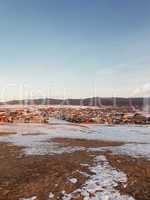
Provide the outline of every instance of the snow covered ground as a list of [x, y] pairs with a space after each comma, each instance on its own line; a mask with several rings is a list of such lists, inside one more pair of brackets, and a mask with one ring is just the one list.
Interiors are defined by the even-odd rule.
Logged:
[[78, 189], [74, 191], [70, 194], [64, 194], [63, 200], [70, 200], [73, 198], [71, 197], [76, 197], [78, 193], [82, 195], [82, 198], [83, 196], [85, 200], [133, 200], [135, 199], [130, 196], [126, 195], [120, 195], [119, 191], [118, 191], [114, 188], [118, 186], [118, 183], [122, 183], [124, 186], [125, 187], [126, 186], [127, 178], [125, 174], [114, 169], [110, 166], [108, 162], [104, 156], [98, 156], [95, 158], [95, 162], [96, 162], [94, 166], [90, 167], [90, 171], [94, 173], [94, 175], [90, 176], [88, 177], [90, 177], [85, 183], [82, 187], [81, 189]]
[[62, 147], [58, 144], [50, 141], [51, 138], [57, 138], [55, 137], [63, 138], [67, 138], [93, 140], [120, 141], [128, 143], [121, 146], [114, 147], [92, 148], [85, 150], [96, 151], [101, 151], [110, 150], [116, 154], [125, 154], [130, 155], [135, 157], [137, 156], [144, 157], [150, 160], [150, 126], [137, 126], [133, 125], [127, 126], [123, 126], [119, 125], [115, 126], [93, 125], [82, 125], [67, 123], [63, 121], [56, 120], [52, 119], [50, 124], [45, 125], [43, 124], [16, 124], [4, 125], [0, 126], [0, 131], [10, 131], [17, 132], [17, 134], [8, 135], [4, 136], [0, 136], [0, 141], [11, 142], [17, 145], [25, 147], [25, 152], [28, 154], [49, 154], [56, 153], [71, 152], [75, 151], [84, 150], [84, 147]]
[[[122, 154], [129, 155], [135, 157], [143, 157], [150, 160], [150, 126], [137, 126], [133, 125], [127, 126], [119, 126], [121, 125], [114, 126], [92, 125], [80, 125], [68, 123], [61, 121], [52, 119], [54, 120], [50, 120], [50, 124], [45, 125], [43, 124], [18, 124], [0, 125], [0, 132], [6, 131], [15, 132], [18, 134], [6, 135], [0, 136], [0, 142], [11, 142], [19, 146], [24, 146], [25, 153], [28, 154], [41, 155], [68, 152], [81, 151], [81, 150], [98, 152], [111, 150], [115, 154]], [[99, 156], [95, 158], [94, 165], [89, 167], [90, 171], [93, 172], [93, 175], [88, 176], [88, 180], [85, 183], [80, 189], [76, 190], [70, 194], [66, 194], [64, 190], [63, 194], [64, 194], [63, 200], [70, 200], [75, 195], [79, 193], [84, 197], [84, 200], [133, 200], [133, 198], [129, 196], [121, 195], [115, 188], [120, 182], [125, 185], [127, 181], [127, 178], [125, 174], [112, 168], [104, 156]], [[93, 140], [120, 141], [126, 142], [125, 144], [120, 146], [104, 147], [93, 148], [77, 147], [69, 146], [71, 147], [64, 147], [57, 143], [51, 141], [50, 139], [58, 137], [61, 138], [67, 138]], [[24, 200], [29, 199], [36, 199], [36, 196], [29, 198], [24, 198]], [[70, 179], [70, 181], [74, 182], [78, 181], [74, 179]], [[85, 174], [85, 171], [80, 173]]]

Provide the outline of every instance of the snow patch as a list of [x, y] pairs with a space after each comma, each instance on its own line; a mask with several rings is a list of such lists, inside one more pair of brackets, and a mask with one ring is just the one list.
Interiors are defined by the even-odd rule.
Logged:
[[134, 200], [134, 198], [126, 195], [120, 195], [119, 191], [118, 191], [115, 189], [118, 184], [121, 183], [125, 185], [126, 185], [127, 179], [126, 175], [122, 172], [116, 170], [111, 167], [108, 162], [104, 156], [97, 156], [95, 160], [96, 163], [95, 166], [93, 166], [89, 168], [91, 172], [93, 172], [94, 175], [90, 176], [90, 177], [85, 183], [82, 187], [81, 189], [78, 189], [73, 192], [69, 194], [64, 193], [64, 195], [63, 200], [70, 200], [78, 195], [81, 195], [84, 199], [85, 200], [105, 200], [109, 199], [114, 200]]
[[49, 200], [50, 199], [54, 197], [54, 194], [51, 192], [50, 191], [48, 198], [49, 196]]
[[36, 200], [38, 198], [35, 196], [31, 197], [25, 198], [21, 198], [18, 200]]
[[[116, 126], [90, 125], [77, 125], [68, 123], [64, 124], [62, 122], [54, 125], [50, 124], [14, 124], [4, 125], [0, 126], [0, 130], [17, 132], [17, 134], [8, 135], [0, 136], [0, 142], [11, 142], [19, 146], [23, 146], [26, 154], [42, 155], [51, 154], [60, 154], [66, 152], [71, 153], [77, 151], [82, 151], [86, 150], [93, 151], [105, 151], [109, 150], [116, 154], [123, 154], [136, 157], [142, 157], [150, 159], [150, 126], [137, 126], [133, 125], [127, 126], [120, 125]], [[57, 143], [50, 141], [51, 138], [55, 138], [57, 137], [62, 138], [81, 139], [92, 140], [119, 141], [128, 142], [130, 143], [121, 146], [113, 147], [94, 148], [74, 147], [64, 147]]]
[[74, 184], [78, 182], [79, 181], [75, 178], [71, 178], [67, 180], [70, 180], [68, 181]]

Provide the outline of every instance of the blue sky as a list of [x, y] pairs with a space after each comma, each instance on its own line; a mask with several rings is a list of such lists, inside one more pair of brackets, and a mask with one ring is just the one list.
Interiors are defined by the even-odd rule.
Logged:
[[150, 59], [149, 55], [150, 49], [150, 0], [127, 0], [123, 1], [117, 0], [46, 0], [0, 0], [0, 99], [6, 99], [40, 97], [47, 96], [61, 98], [79, 98], [95, 96], [110, 96], [114, 95], [127, 97], [128, 96], [141, 96], [150, 94], [150, 87], [146, 87], [150, 82]]

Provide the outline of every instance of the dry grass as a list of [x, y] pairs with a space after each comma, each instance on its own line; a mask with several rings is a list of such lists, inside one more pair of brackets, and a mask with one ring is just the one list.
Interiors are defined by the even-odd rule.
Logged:
[[[60, 193], [64, 190], [69, 193], [80, 187], [86, 181], [86, 177], [78, 172], [81, 171], [90, 173], [87, 166], [81, 164], [87, 164], [92, 165], [94, 157], [100, 154], [100, 153], [89, 152], [83, 151], [71, 153], [65, 153], [60, 155], [40, 156], [25, 156], [23, 153], [23, 148], [15, 146], [9, 143], [0, 143], [0, 200], [17, 200], [22, 197], [28, 197], [36, 195], [38, 198], [38, 200], [44, 200], [48, 199], [49, 192], [53, 192], [56, 196], [52, 200], [61, 199], [62, 194]], [[150, 200], [150, 162], [140, 158], [135, 159], [128, 156], [123, 156], [113, 155], [109, 152], [101, 153], [106, 156], [111, 166], [126, 173], [128, 177], [127, 185], [125, 188], [120, 184], [118, 188], [122, 194], [128, 194], [134, 197], [138, 200]], [[74, 146], [95, 147], [113, 145], [121, 145], [122, 143], [109, 142], [101, 141], [90, 141], [84, 140], [62, 139], [58, 138], [53, 140], [61, 143], [61, 145], [68, 146]], [[78, 182], [75, 184], [70, 183], [68, 180], [69, 176], [71, 179], [72, 177], [77, 178]], [[82, 197], [80, 197], [75, 200], [82, 200]]]

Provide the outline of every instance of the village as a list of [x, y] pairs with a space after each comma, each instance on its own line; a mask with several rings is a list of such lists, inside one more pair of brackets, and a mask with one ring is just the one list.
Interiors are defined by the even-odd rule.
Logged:
[[150, 124], [150, 115], [142, 113], [126, 107], [106, 107], [102, 108], [94, 107], [79, 107], [73, 106], [69, 107], [50, 106], [27, 106], [23, 107], [14, 107], [0, 108], [0, 124], [11, 123], [49, 123], [52, 117], [53, 118], [64, 120], [73, 123], [106, 124], [110, 125], [115, 124]]

